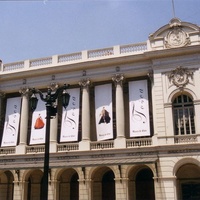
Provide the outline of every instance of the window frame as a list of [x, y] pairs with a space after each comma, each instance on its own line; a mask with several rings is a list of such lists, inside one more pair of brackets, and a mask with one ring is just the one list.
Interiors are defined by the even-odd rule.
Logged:
[[174, 135], [191, 135], [196, 133], [195, 122], [195, 110], [193, 100], [188, 94], [179, 94], [173, 99], [172, 104], [173, 121], [174, 125]]

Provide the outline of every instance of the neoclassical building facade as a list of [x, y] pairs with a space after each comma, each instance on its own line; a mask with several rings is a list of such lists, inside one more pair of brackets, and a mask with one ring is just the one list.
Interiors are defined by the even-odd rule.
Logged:
[[195, 200], [200, 199], [200, 61], [200, 26], [174, 18], [170, 22], [151, 34], [146, 42], [135, 44], [116, 46], [103, 49], [91, 50], [74, 53], [12, 63], [2, 63], [0, 75], [0, 180], [0, 200], [40, 200], [42, 192], [43, 171], [45, 144], [45, 103], [38, 98], [38, 107], [34, 111], [30, 109], [30, 99], [33, 94], [33, 88], [39, 89], [45, 96], [48, 88], [52, 93], [65, 84], [71, 85], [66, 90], [70, 95], [70, 100], [67, 108], [63, 108], [60, 95], [56, 101], [57, 112], [50, 122], [50, 154], [48, 180], [48, 200], [55, 200], [155, 200]]

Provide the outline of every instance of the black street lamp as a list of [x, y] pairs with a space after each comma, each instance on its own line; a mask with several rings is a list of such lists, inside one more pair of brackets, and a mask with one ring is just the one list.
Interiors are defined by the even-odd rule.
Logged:
[[42, 200], [48, 200], [48, 182], [49, 162], [49, 153], [50, 133], [50, 121], [52, 118], [52, 117], [56, 116], [57, 110], [57, 108], [56, 101], [60, 93], [62, 92], [62, 104], [65, 110], [69, 103], [70, 96], [66, 91], [66, 89], [70, 86], [65, 84], [64, 86], [58, 88], [55, 93], [52, 94], [52, 89], [48, 88], [48, 90], [45, 98], [43, 94], [40, 90], [33, 88], [32, 91], [32, 95], [30, 99], [30, 107], [32, 110], [33, 111], [36, 109], [38, 101], [37, 96], [36, 98], [35, 93], [37, 93], [39, 94], [42, 101], [46, 102], [46, 113], [47, 111], [46, 120], [46, 126], [45, 145], [44, 165], [44, 171], [42, 187]]

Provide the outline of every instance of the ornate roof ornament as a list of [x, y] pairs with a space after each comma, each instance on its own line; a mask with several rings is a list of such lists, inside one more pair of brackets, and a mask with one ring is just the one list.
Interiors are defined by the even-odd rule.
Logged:
[[189, 36], [189, 34], [184, 31], [183, 31], [180, 20], [176, 19], [171, 20], [170, 26], [171, 30], [169, 30], [169, 31], [165, 38], [165, 47], [168, 48], [173, 48], [185, 46], [190, 44], [191, 42]]
[[189, 71], [188, 69], [184, 68], [183, 68], [180, 66], [170, 72], [168, 75], [169, 80], [173, 82], [172, 83], [176, 86], [180, 88], [182, 88], [188, 84], [189, 82], [189, 78], [190, 76], [192, 80], [193, 78], [193, 71]]

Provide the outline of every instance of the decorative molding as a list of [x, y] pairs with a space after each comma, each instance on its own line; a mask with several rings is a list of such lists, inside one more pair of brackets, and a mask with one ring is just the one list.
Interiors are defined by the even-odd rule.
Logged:
[[15, 174], [17, 175], [17, 180], [18, 178], [17, 182], [19, 186], [20, 176], [20, 170], [16, 169], [18, 170], [15, 170]]
[[85, 183], [86, 175], [86, 171], [85, 167], [82, 167], [83, 179], [84, 185]]
[[121, 165], [118, 165], [119, 174], [120, 182], [121, 184], [122, 182], [122, 170]]
[[193, 104], [196, 105], [200, 105], [200, 100], [198, 98], [197, 100], [193, 100]]
[[185, 68], [183, 68], [180, 66], [170, 72], [168, 75], [169, 81], [170, 81], [176, 86], [181, 89], [182, 88], [186, 86], [189, 82], [189, 76], [192, 80], [193, 78], [193, 70], [189, 70]]
[[172, 108], [172, 103], [164, 103], [164, 108]]
[[[144, 163], [153, 164], [160, 161], [158, 160], [164, 157], [168, 154], [175, 156], [182, 156], [184, 152], [189, 156], [198, 156], [200, 151], [200, 146], [198, 142], [194, 143], [195, 141], [187, 139], [187, 144], [181, 142], [178, 146], [173, 144], [169, 145], [159, 146], [154, 146], [142, 148], [141, 147], [135, 148], [127, 148], [122, 151], [120, 149], [116, 149], [111, 152], [107, 149], [98, 151], [76, 151], [66, 152], [59, 152], [51, 154], [50, 164], [50, 168], [75, 167], [82, 167], [82, 173], [84, 173], [84, 167], [99, 166], [112, 165], [116, 165], [116, 167], [131, 164], [131, 165]], [[42, 153], [15, 154], [14, 147], [11, 148], [1, 148], [0, 150], [3, 150], [1, 154], [0, 164], [0, 168], [5, 170], [9, 169], [10, 170], [31, 169], [42, 168], [44, 162], [43, 160], [44, 158]], [[187, 138], [196, 136], [199, 137], [200, 135], [196, 134], [188, 137], [178, 136], [179, 138]], [[10, 149], [14, 149], [10, 153], [7, 151]], [[172, 136], [171, 139], [177, 138], [177, 136]], [[123, 168], [121, 168], [122, 172], [122, 179], [123, 177]], [[190, 145], [188, 149], [189, 143]]]

